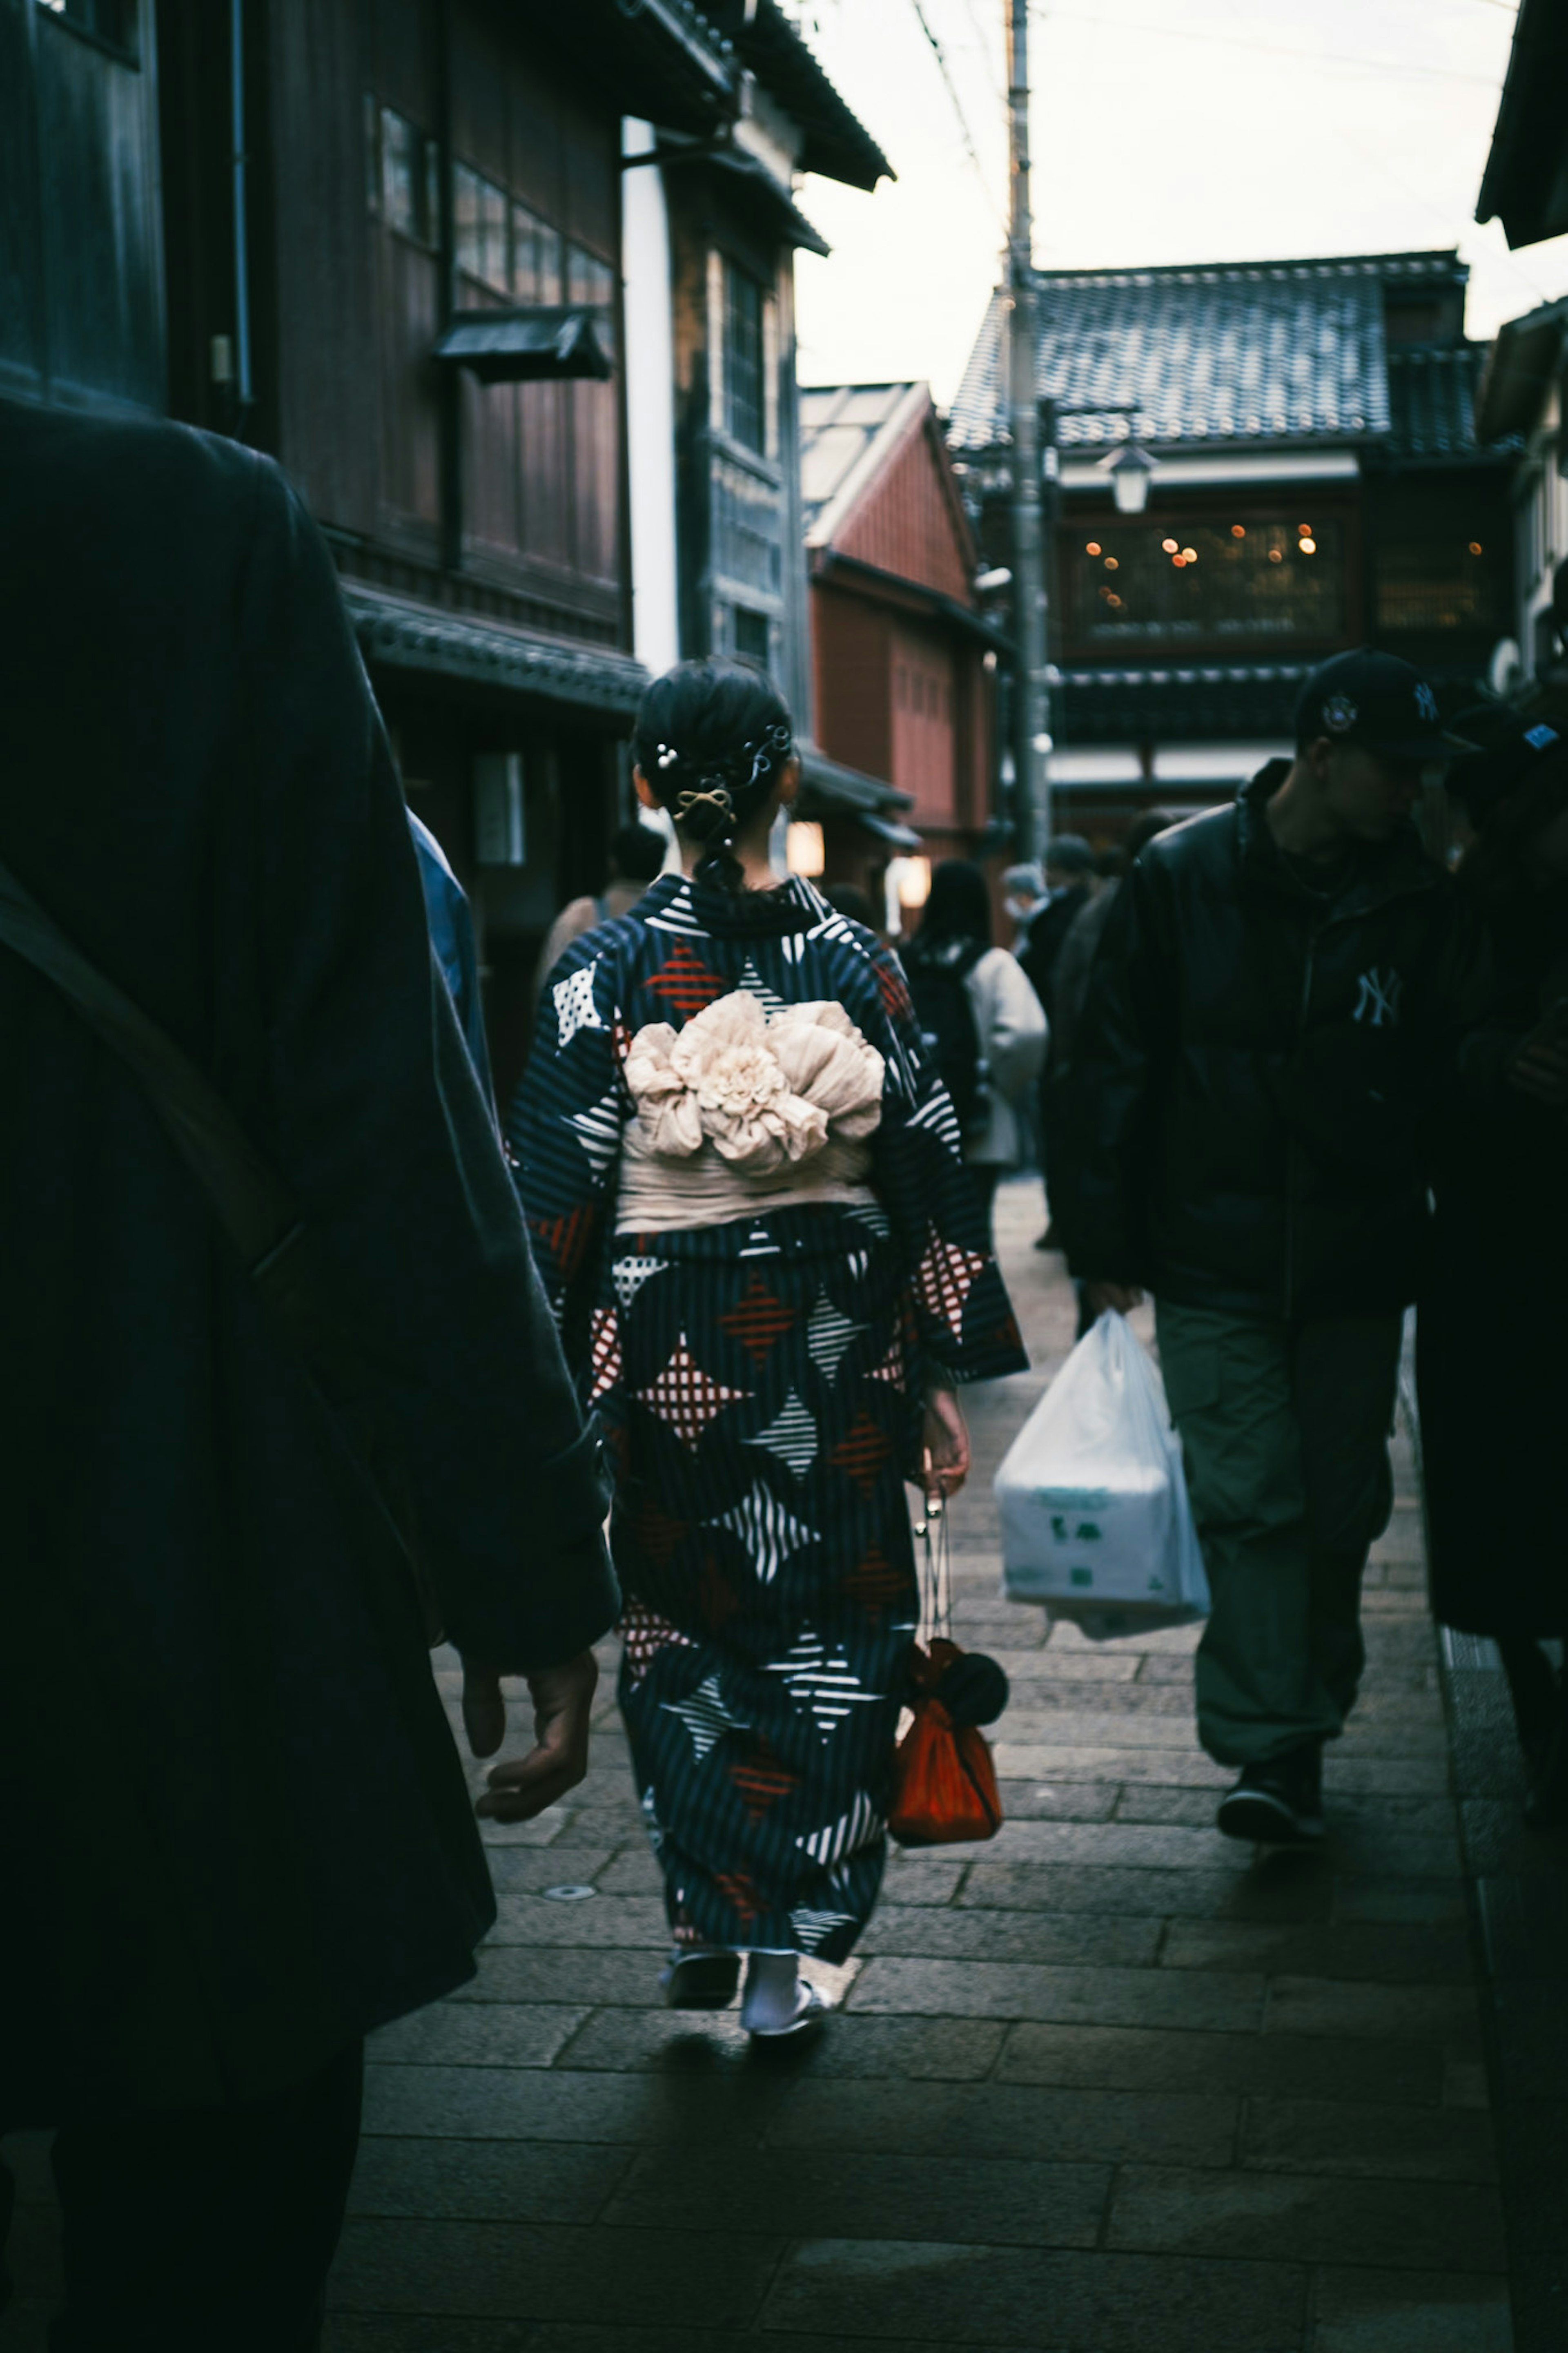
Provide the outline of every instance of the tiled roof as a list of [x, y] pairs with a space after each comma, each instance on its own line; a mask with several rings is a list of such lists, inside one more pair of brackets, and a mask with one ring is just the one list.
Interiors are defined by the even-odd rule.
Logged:
[[342, 582], [342, 591], [363, 657], [372, 665], [433, 671], [619, 714], [635, 713], [648, 681], [648, 672], [629, 655], [613, 649], [534, 636], [499, 621], [426, 607], [351, 580]]
[[1131, 741], [1202, 741], [1288, 734], [1293, 726], [1295, 703], [1311, 665], [1304, 663], [1198, 665], [1142, 670], [1071, 667], [1059, 673], [1051, 691], [1058, 740], [1076, 747]]
[[[1284, 262], [1115, 271], [1037, 272], [1037, 391], [1068, 408], [1138, 401], [1138, 436], [1150, 446], [1385, 438], [1391, 428], [1384, 289], [1451, 288], [1458, 264], [1450, 251]], [[994, 447], [1006, 436], [1005, 300], [1001, 290], [994, 296], [952, 411], [948, 439], [956, 451]], [[1061, 447], [1105, 446], [1125, 436], [1129, 419], [1114, 411], [1058, 417]]]
[[907, 381], [880, 385], [857, 385], [802, 388], [799, 396], [802, 501], [808, 540], [816, 535], [818, 525], [857, 480], [879, 441], [895, 427], [912, 395], [925, 392], [923, 385]]
[[1475, 415], [1478, 385], [1486, 355], [1485, 345], [1392, 344], [1387, 354], [1392, 448], [1398, 455], [1415, 457], [1468, 457], [1478, 452]]

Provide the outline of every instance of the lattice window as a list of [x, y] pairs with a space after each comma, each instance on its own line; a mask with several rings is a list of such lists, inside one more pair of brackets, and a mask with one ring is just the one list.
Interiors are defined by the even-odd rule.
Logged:
[[1184, 520], [1179, 515], [1089, 526], [1073, 518], [1062, 525], [1059, 541], [1074, 640], [1080, 644], [1331, 638], [1342, 632], [1345, 607], [1345, 544], [1339, 520], [1304, 507], [1274, 518]]
[[764, 384], [764, 293], [760, 282], [737, 265], [727, 260], [724, 266], [724, 347], [725, 427], [731, 438], [743, 448], [761, 453], [766, 448], [766, 400]]

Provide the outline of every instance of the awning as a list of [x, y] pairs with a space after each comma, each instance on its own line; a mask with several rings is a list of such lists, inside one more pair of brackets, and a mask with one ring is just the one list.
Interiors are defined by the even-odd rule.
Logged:
[[911, 797], [896, 789], [888, 782], [834, 761], [809, 742], [798, 742], [797, 750], [801, 769], [801, 788], [795, 813], [801, 818], [888, 815], [910, 807]]
[[942, 591], [830, 546], [814, 552], [811, 577], [827, 584], [860, 583], [871, 591], [884, 590], [891, 600], [919, 607], [984, 643], [988, 649], [1011, 651], [1012, 641], [1006, 632], [976, 609]]
[[598, 312], [588, 307], [533, 306], [460, 312], [438, 344], [434, 354], [438, 361], [465, 367], [485, 384], [566, 379], [606, 380], [613, 375], [613, 364], [598, 339]]
[[656, 164], [667, 169], [674, 166], [708, 167], [724, 175], [724, 197], [764, 217], [769, 227], [787, 243], [826, 259], [832, 248], [794, 202], [790, 192], [759, 159], [729, 142], [679, 145], [666, 139], [654, 150], [623, 158], [623, 170]]
[[874, 813], [859, 812], [856, 820], [877, 838], [900, 852], [919, 852], [925, 848], [924, 838], [910, 827]]
[[641, 663], [617, 650], [539, 636], [491, 619], [427, 607], [344, 579], [342, 587], [363, 657], [368, 664], [437, 673], [626, 718], [635, 713], [650, 677]]
[[800, 211], [786, 190], [760, 160], [736, 148], [718, 151], [706, 159], [731, 181], [736, 195], [750, 199], [771, 217], [786, 243], [826, 259], [832, 248], [808, 218]]

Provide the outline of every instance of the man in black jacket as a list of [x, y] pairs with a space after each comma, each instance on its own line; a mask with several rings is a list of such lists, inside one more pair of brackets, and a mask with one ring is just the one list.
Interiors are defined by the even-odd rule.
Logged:
[[1237, 801], [1162, 834], [1143, 850], [1118, 897], [1096, 965], [1075, 1059], [1072, 1110], [1079, 1153], [1072, 1260], [1096, 1310], [1154, 1292], [1160, 1351], [1214, 1599], [1195, 1674], [1199, 1735], [1215, 1760], [1243, 1768], [1219, 1811], [1219, 1827], [1237, 1837], [1289, 1841], [1321, 1835], [1321, 1745], [1342, 1731], [1364, 1662], [1358, 1608], [1366, 1554], [1392, 1509], [1387, 1447], [1405, 1307], [1414, 1295], [1426, 1225], [1425, 1127], [1450, 1063], [1466, 954], [1455, 894], [1410, 822], [1425, 768], [1454, 754], [1427, 682], [1396, 658], [1365, 651], [1339, 657], [1312, 674], [1299, 705], [1297, 757], [1269, 764]]
[[[313, 2345], [355, 2147], [363, 2034], [468, 1978], [495, 1905], [413, 1585], [390, 1565], [335, 1430], [136, 1076], [33, 965], [0, 947], [0, 1202], [8, 1384], [0, 1453], [0, 2130], [50, 2125], [65, 2218], [65, 2344], [79, 2353], [303, 2353]], [[607, 1485], [567, 1378], [502, 1152], [432, 953], [404, 804], [324, 544], [275, 468], [234, 445], [156, 423], [111, 423], [0, 404], [0, 857], [93, 963], [195, 1060], [288, 1190], [350, 1314], [386, 1461], [395, 1463], [435, 1601], [466, 1668], [465, 1712], [476, 1754], [501, 1744], [501, 1672], [528, 1676], [538, 1746], [494, 1771], [480, 1810], [511, 1820], [535, 1813], [583, 1776], [596, 1641], [617, 1608], [601, 1528]]]

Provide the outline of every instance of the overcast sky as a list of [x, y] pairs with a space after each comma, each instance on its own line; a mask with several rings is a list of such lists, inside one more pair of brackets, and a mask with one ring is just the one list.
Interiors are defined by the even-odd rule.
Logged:
[[[1068, 268], [1251, 260], [1458, 246], [1471, 267], [1468, 326], [1472, 337], [1568, 290], [1568, 237], [1509, 254], [1500, 226], [1472, 220], [1513, 26], [1513, 0], [1067, 0], [1032, 10], [1035, 256], [1041, 266]], [[1002, 0], [798, 0], [794, 11], [836, 85], [882, 146], [900, 176], [869, 196], [808, 176], [800, 203], [835, 248], [828, 261], [803, 253], [796, 266], [802, 383], [929, 378], [940, 404], [952, 399], [998, 270], [1007, 205]], [[950, 90], [921, 17], [946, 58]]]

